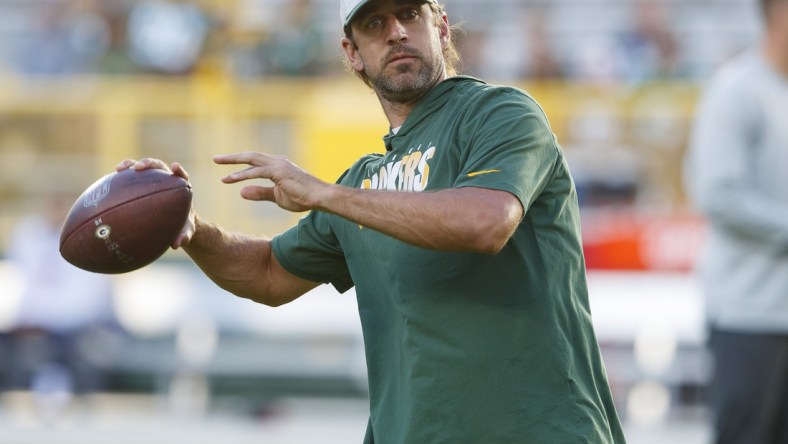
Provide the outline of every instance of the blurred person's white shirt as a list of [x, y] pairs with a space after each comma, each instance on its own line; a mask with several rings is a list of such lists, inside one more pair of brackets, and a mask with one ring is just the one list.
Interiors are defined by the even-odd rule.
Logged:
[[21, 273], [23, 282], [21, 303], [14, 324], [14, 328], [37, 328], [56, 333], [67, 333], [110, 320], [112, 316], [112, 280], [110, 276], [92, 273], [78, 269], [64, 260], [59, 253], [60, 227], [51, 225], [44, 217], [32, 217], [24, 220], [16, 227], [10, 240], [9, 257]]
[[686, 163], [686, 180], [695, 203], [709, 221], [710, 229], [706, 246], [701, 258], [700, 270], [709, 320], [714, 326], [736, 331], [788, 333], [788, 79], [772, 68], [760, 51], [750, 51], [736, 57], [718, 72], [706, 90], [697, 112], [697, 120], [691, 141], [691, 150]]
[[186, 3], [151, 0], [135, 4], [131, 11], [128, 23], [127, 37], [132, 58], [143, 67], [167, 73], [185, 73], [194, 67], [200, 56], [207, 34], [208, 29], [205, 17], [199, 7], [190, 3]]

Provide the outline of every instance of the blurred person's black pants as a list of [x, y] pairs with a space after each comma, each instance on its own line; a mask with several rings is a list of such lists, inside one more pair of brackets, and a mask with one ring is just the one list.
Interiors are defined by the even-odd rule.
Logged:
[[746, 333], [712, 328], [709, 344], [714, 360], [714, 368], [709, 387], [709, 398], [714, 420], [715, 444], [755, 444], [788, 443], [788, 335]]
[[[60, 371], [67, 379], [63, 381], [67, 386], [51, 388], [55, 389], [63, 389], [78, 395], [93, 393], [101, 389], [104, 384], [104, 375], [102, 369], [93, 363], [88, 356], [86, 339], [90, 333], [88, 329], [67, 334], [59, 334], [37, 329], [19, 329], [8, 334], [6, 352], [8, 360], [3, 390], [35, 390], [35, 375], [47, 366], [51, 369]], [[49, 372], [54, 376], [59, 376], [57, 372]]]

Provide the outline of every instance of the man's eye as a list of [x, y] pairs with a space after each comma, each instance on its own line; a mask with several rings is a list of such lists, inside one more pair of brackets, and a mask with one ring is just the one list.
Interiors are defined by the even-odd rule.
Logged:
[[375, 17], [367, 21], [366, 26], [367, 29], [375, 29], [379, 28], [382, 24], [382, 19]]
[[401, 19], [406, 20], [413, 20], [417, 18], [419, 14], [417, 10], [413, 9], [405, 11], [401, 14]]

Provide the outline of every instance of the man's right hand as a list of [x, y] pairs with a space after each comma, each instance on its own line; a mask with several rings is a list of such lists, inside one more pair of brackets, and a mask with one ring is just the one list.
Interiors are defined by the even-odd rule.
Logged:
[[[139, 160], [129, 159], [125, 159], [116, 165], [116, 171], [122, 171], [128, 169], [141, 170], [154, 168], [168, 171], [188, 181], [189, 181], [189, 176], [185, 169], [180, 164], [176, 162], [169, 166], [162, 160], [150, 158], [144, 158]], [[189, 215], [185, 224], [176, 238], [171, 245], [174, 250], [184, 246], [188, 245], [194, 235], [196, 228], [196, 214], [193, 207], [190, 210]]]

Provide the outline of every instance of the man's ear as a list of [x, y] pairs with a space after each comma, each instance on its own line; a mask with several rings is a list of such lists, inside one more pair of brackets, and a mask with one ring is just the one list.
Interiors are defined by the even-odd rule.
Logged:
[[357, 46], [355, 45], [353, 41], [346, 37], [344, 37], [341, 43], [346, 57], [349, 64], [355, 71], [359, 72], [363, 72], [364, 68]]
[[449, 23], [447, 14], [445, 12], [441, 12], [441, 19], [438, 28], [442, 48], [445, 49], [449, 46], [451, 38], [451, 31]]

